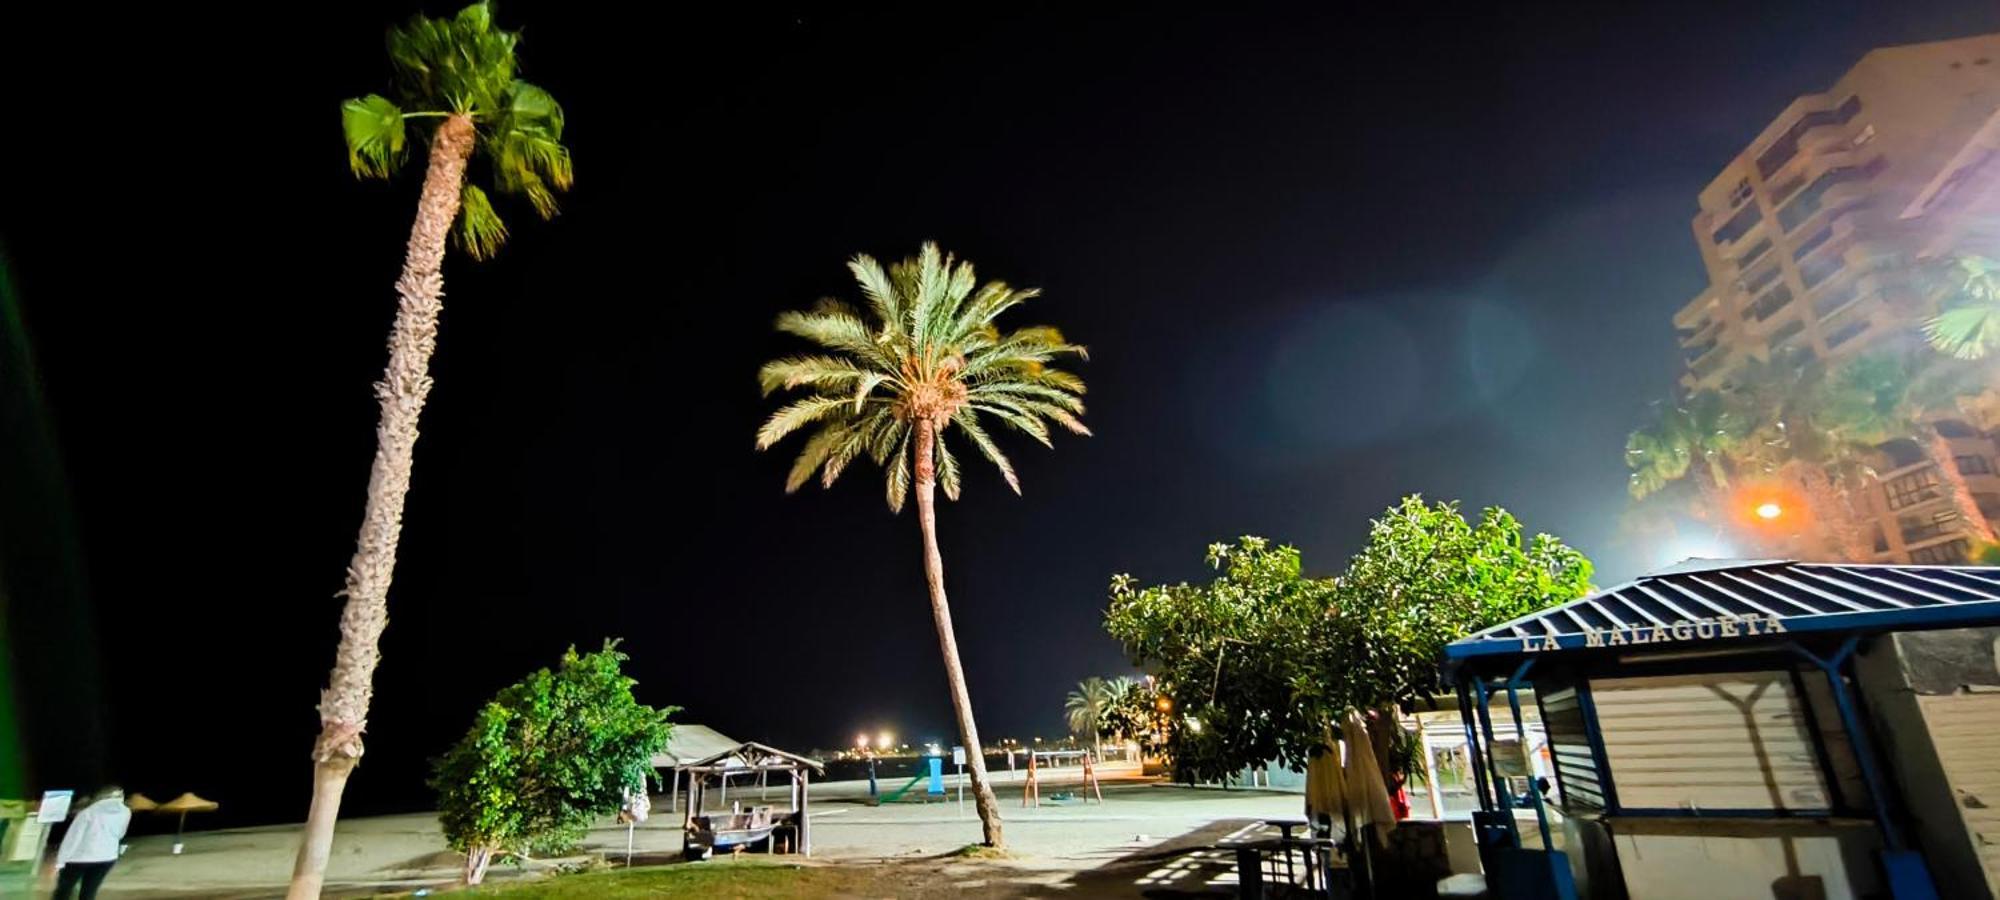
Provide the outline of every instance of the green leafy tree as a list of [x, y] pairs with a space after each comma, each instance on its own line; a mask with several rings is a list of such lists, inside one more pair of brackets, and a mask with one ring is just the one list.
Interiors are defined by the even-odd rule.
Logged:
[[499, 191], [522, 194], [544, 219], [556, 213], [554, 194], [571, 184], [570, 156], [562, 144], [563, 112], [547, 92], [515, 77], [517, 34], [494, 28], [491, 6], [479, 2], [448, 18], [417, 17], [389, 33], [388, 48], [395, 75], [397, 101], [375, 94], [347, 101], [341, 109], [351, 168], [358, 177], [388, 177], [403, 162], [412, 143], [427, 146], [427, 166], [397, 290], [398, 300], [385, 374], [374, 390], [379, 402], [378, 439], [357, 546], [347, 570], [337, 657], [319, 706], [321, 730], [314, 747], [314, 793], [288, 896], [294, 900], [318, 898], [345, 782], [361, 757], [380, 636], [387, 623], [386, 599], [394, 569], [419, 420], [432, 383], [427, 367], [436, 345], [443, 284], [442, 263], [449, 234], [474, 258], [488, 258], [504, 242], [507, 232], [485, 192], [466, 178], [468, 162], [481, 155]]
[[1446, 645], [1473, 632], [1588, 594], [1593, 567], [1582, 553], [1547, 534], [1527, 535], [1518, 520], [1502, 508], [1486, 508], [1475, 523], [1460, 514], [1457, 502], [1427, 503], [1413, 494], [1372, 522], [1367, 544], [1350, 562], [1338, 585], [1338, 606], [1312, 658], [1325, 661], [1320, 678], [1300, 684], [1300, 692], [1321, 708], [1385, 709], [1441, 692], [1438, 667]]
[[555, 671], [542, 669], [500, 692], [480, 710], [467, 734], [448, 753], [434, 761], [430, 785], [439, 792], [440, 822], [451, 848], [466, 854], [465, 882], [478, 885], [495, 856], [561, 853], [577, 845], [593, 822], [618, 812], [628, 790], [644, 790], [652, 756], [665, 747], [672, 729], [667, 720], [678, 708], [655, 709], [639, 703], [630, 691], [635, 682], [620, 671], [627, 656], [616, 650], [616, 641], [606, 641], [602, 650], [582, 655], [568, 648]]
[[1068, 693], [1065, 702], [1065, 717], [1071, 733], [1078, 736], [1088, 736], [1091, 741], [1094, 758], [1102, 760], [1101, 736], [1108, 726], [1108, 715], [1112, 702], [1110, 686], [1103, 678], [1093, 676], [1079, 683], [1077, 689]]
[[957, 261], [927, 242], [918, 255], [885, 269], [869, 256], [857, 255], [849, 266], [868, 302], [866, 311], [829, 299], [810, 311], [784, 313], [776, 322], [778, 330], [818, 344], [826, 353], [786, 357], [763, 365], [759, 377], [765, 393], [800, 389], [806, 396], [777, 409], [757, 432], [756, 446], [766, 450], [796, 431], [812, 430], [791, 469], [786, 488], [795, 491], [817, 474], [829, 488], [852, 462], [864, 456], [885, 469], [888, 506], [899, 513], [914, 484], [930, 602], [963, 745], [969, 748], [969, 767], [986, 845], [1003, 846], [999, 808], [990, 786], [953, 629], [936, 535], [935, 490], [955, 500], [961, 493], [961, 466], [944, 438], [951, 429], [997, 469], [1010, 488], [1020, 492], [1014, 468], [986, 429], [995, 420], [1050, 446], [1051, 425], [1085, 436], [1082, 379], [1050, 363], [1085, 352], [1054, 328], [1037, 325], [1003, 333], [994, 323], [1001, 314], [1039, 294], [994, 281], [979, 283], [970, 262]]
[[1247, 766], [1275, 759], [1301, 766], [1336, 712], [1306, 706], [1294, 683], [1309, 676], [1302, 660], [1291, 655], [1302, 647], [1299, 629], [1319, 629], [1334, 609], [1335, 581], [1304, 576], [1299, 551], [1255, 537], [1242, 537], [1234, 544], [1212, 544], [1205, 561], [1220, 574], [1210, 583], [1142, 586], [1128, 574], [1113, 577], [1105, 628], [1136, 662], [1152, 671], [1171, 726], [1165, 729], [1165, 753], [1172, 759], [1176, 777], [1187, 782], [1226, 780]]
[[[1222, 575], [1207, 585], [1178, 584], [1141, 587], [1129, 576], [1114, 576], [1106, 627], [1136, 661], [1158, 673], [1160, 688], [1172, 700], [1177, 726], [1167, 740], [1177, 777], [1190, 781], [1225, 779], [1244, 768], [1271, 760], [1302, 768], [1346, 708], [1392, 712], [1395, 705], [1442, 691], [1437, 668], [1445, 645], [1476, 630], [1581, 596], [1590, 590], [1591, 565], [1581, 553], [1545, 533], [1527, 537], [1516, 518], [1495, 507], [1469, 523], [1452, 503], [1429, 504], [1411, 495], [1372, 523], [1368, 543], [1338, 579], [1306, 577], [1297, 550], [1252, 537], [1210, 547], [1206, 558]], [[1393, 714], [1375, 720], [1393, 724]]]

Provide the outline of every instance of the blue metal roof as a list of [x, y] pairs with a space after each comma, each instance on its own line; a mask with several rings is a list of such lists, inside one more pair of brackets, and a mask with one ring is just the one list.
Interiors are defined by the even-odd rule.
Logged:
[[1448, 660], [1585, 648], [1677, 643], [1717, 644], [1774, 634], [1840, 631], [1874, 631], [2000, 624], [2000, 568], [1806, 563], [1779, 560], [1688, 561], [1613, 588], [1511, 621], [1452, 643], [1446, 650]]

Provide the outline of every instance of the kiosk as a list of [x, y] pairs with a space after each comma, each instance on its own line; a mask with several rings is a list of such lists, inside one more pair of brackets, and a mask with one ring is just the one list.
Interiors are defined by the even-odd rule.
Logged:
[[[1456, 685], [1475, 775], [1475, 829], [1491, 895], [1499, 900], [1541, 897], [1700, 898], [1795, 896], [1924, 898], [1993, 896], [2000, 863], [1988, 801], [2000, 802], [2000, 778], [1990, 760], [2000, 741], [2000, 682], [1992, 647], [2000, 628], [2000, 569], [1980, 568], [1693, 560], [1611, 589], [1500, 625], [1448, 645], [1446, 675]], [[1530, 688], [1547, 733], [1556, 777], [1549, 789], [1516, 793], [1494, 765], [1495, 734], [1492, 704], [1517, 711]]]

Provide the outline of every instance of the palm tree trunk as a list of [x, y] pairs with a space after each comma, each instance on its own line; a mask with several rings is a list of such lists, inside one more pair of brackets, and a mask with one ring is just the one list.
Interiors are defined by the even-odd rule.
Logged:
[[929, 418], [918, 420], [915, 447], [915, 492], [922, 535], [927, 584], [953, 705], [959, 723], [961, 739], [966, 750], [977, 812], [981, 820], [985, 846], [1003, 847], [1002, 825], [998, 804], [987, 777], [982, 745], [978, 735], [964, 675], [957, 648], [944, 584], [942, 562], [936, 539], [935, 502], [935, 425]]
[[1962, 473], [1957, 466], [1955, 455], [1947, 439], [1933, 426], [1926, 426], [1925, 449], [1938, 470], [1941, 481], [1946, 488], [1955, 509], [1965, 524], [1968, 532], [1975, 542], [1991, 544], [1995, 539], [1993, 531], [1977, 504]]
[[397, 289], [398, 309], [389, 340], [389, 358], [383, 379], [375, 387], [380, 409], [377, 450], [371, 469], [363, 520], [342, 593], [345, 599], [335, 664], [319, 706], [322, 728], [314, 747], [314, 796], [287, 897], [291, 900], [306, 900], [320, 894], [344, 785], [363, 752], [362, 737], [372, 693], [372, 676], [379, 659], [378, 641], [386, 623], [386, 595], [392, 578], [420, 416], [432, 383], [427, 368], [434, 349], [443, 288], [441, 265], [450, 228], [458, 212], [464, 172], [474, 144], [474, 128], [468, 117], [453, 115], [442, 120], [431, 143], [428, 166]]

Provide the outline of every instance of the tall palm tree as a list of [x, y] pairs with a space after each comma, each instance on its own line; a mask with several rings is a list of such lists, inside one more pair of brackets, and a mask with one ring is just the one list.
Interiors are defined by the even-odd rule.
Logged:
[[288, 896], [295, 898], [318, 896], [345, 782], [361, 756], [380, 636], [386, 624], [386, 596], [392, 578], [420, 416], [432, 383], [427, 369], [436, 344], [443, 283], [441, 267], [449, 234], [475, 260], [492, 256], [508, 235], [484, 190], [466, 180], [468, 162], [481, 155], [498, 191], [523, 195], [543, 219], [555, 215], [555, 193], [571, 184], [570, 153], [562, 146], [563, 111], [546, 91], [515, 78], [517, 34], [493, 28], [491, 6], [479, 2], [448, 18], [416, 17], [387, 36], [399, 100], [373, 94], [344, 103], [342, 113], [351, 169], [359, 177], [386, 178], [399, 167], [414, 136], [428, 145], [427, 166], [397, 288], [398, 302], [385, 374], [374, 390], [379, 402], [378, 438], [356, 550], [347, 569], [337, 657], [319, 706], [322, 729], [314, 747], [314, 796]]
[[1830, 385], [1827, 406], [1829, 427], [1854, 441], [1877, 445], [1898, 438], [1912, 438], [1926, 453], [1957, 512], [1973, 537], [1980, 543], [1993, 544], [1994, 535], [1956, 462], [1956, 455], [1936, 425], [1937, 418], [1956, 414], [1955, 399], [1963, 391], [1962, 372], [1954, 367], [1932, 364], [1920, 357], [1902, 358], [1888, 353], [1859, 357], [1841, 368]]
[[1010, 489], [1021, 490], [1014, 469], [982, 424], [983, 415], [1050, 445], [1050, 423], [1078, 434], [1090, 434], [1081, 421], [1083, 381], [1049, 363], [1085, 352], [1055, 329], [1041, 325], [1002, 333], [993, 323], [999, 315], [1040, 293], [995, 282], [978, 283], [971, 263], [956, 261], [928, 242], [917, 256], [885, 269], [869, 256], [858, 255], [848, 264], [869, 304], [866, 312], [828, 299], [809, 312], [788, 312], [777, 318], [777, 329], [813, 342], [829, 353], [780, 358], [761, 367], [760, 380], [765, 393], [801, 388], [807, 395], [775, 411], [758, 431], [756, 446], [766, 450], [793, 432], [816, 426], [790, 470], [786, 491], [794, 491], [819, 472], [822, 484], [830, 487], [851, 462], [864, 455], [886, 470], [888, 506], [899, 513], [914, 481], [928, 590], [953, 704], [967, 754], [986, 845], [1003, 845], [998, 805], [990, 787], [952, 625], [936, 537], [934, 494], [938, 486], [954, 501], [961, 491], [961, 468], [943, 438], [951, 427], [998, 469]]
[[1065, 705], [1067, 723], [1072, 733], [1080, 736], [1088, 735], [1092, 742], [1093, 758], [1102, 760], [1101, 735], [1105, 729], [1113, 698], [1109, 684], [1103, 678], [1092, 676], [1080, 682], [1077, 688], [1067, 695]]
[[2000, 343], [2000, 262], [1977, 255], [1964, 255], [1942, 260], [1935, 279], [1941, 299], [1939, 313], [1925, 322], [1924, 332], [1934, 348], [1956, 358], [1970, 360], [1984, 358]]

